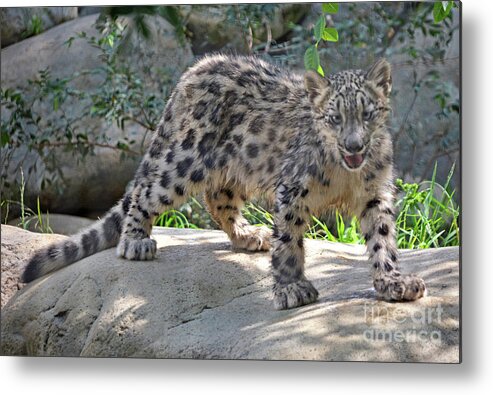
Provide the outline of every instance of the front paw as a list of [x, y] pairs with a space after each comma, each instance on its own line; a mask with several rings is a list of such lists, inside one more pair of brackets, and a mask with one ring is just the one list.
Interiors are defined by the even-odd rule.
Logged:
[[396, 272], [384, 277], [374, 279], [374, 286], [378, 296], [388, 301], [414, 301], [426, 295], [426, 289], [425, 282], [420, 278], [414, 275], [402, 275], [398, 272]]
[[157, 245], [155, 240], [148, 238], [142, 239], [121, 239], [117, 247], [117, 256], [130, 260], [153, 260], [156, 254]]
[[315, 302], [318, 297], [318, 292], [309, 280], [299, 280], [295, 282], [283, 285], [279, 284], [275, 284], [273, 294], [274, 307], [278, 310], [282, 310], [297, 307]]

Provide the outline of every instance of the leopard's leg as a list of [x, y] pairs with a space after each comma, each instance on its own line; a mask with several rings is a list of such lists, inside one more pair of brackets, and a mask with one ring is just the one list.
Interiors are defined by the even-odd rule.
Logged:
[[314, 302], [318, 297], [318, 292], [304, 274], [304, 264], [305, 256], [303, 238], [304, 232], [310, 218], [309, 209], [304, 203], [303, 192], [308, 190], [295, 185], [288, 185], [284, 184], [278, 187], [276, 194], [275, 225], [273, 234], [272, 263], [272, 272], [274, 280], [273, 291], [274, 305], [275, 309], [283, 309], [292, 308]]
[[420, 278], [414, 275], [405, 275], [400, 273], [397, 267], [398, 256], [395, 238], [395, 216], [393, 207], [392, 198], [389, 193], [382, 193], [368, 201], [365, 206], [360, 215], [361, 228], [366, 240], [367, 249], [369, 254], [369, 260], [374, 286], [378, 296], [388, 301], [410, 301], [418, 299], [425, 295], [426, 289], [424, 281]]
[[186, 198], [204, 185], [207, 174], [202, 164], [198, 162], [192, 162], [188, 157], [183, 160], [175, 144], [171, 144], [164, 152], [162, 160], [153, 160], [152, 151], [145, 156], [135, 177], [133, 190], [128, 193], [125, 199], [127, 202], [121, 237], [117, 247], [117, 256], [132, 260], [150, 260], [154, 258], [156, 253], [156, 243], [150, 236], [153, 220], [164, 211], [178, 207], [185, 202]]
[[247, 198], [244, 188], [229, 186], [213, 191], [208, 191], [205, 195], [205, 200], [210, 213], [215, 222], [226, 232], [231, 241], [233, 249], [241, 249], [249, 251], [266, 251], [270, 249], [271, 230], [263, 226], [251, 226], [241, 213], [241, 210], [244, 205]]

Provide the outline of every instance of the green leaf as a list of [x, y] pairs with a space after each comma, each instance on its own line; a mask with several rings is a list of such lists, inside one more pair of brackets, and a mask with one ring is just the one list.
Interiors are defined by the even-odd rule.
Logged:
[[317, 42], [321, 40], [325, 27], [326, 23], [325, 16], [323, 15], [319, 17], [314, 27], [314, 35], [317, 41]]
[[442, 1], [440, 2], [435, 2], [434, 5], [433, 12], [434, 22], [437, 23], [441, 22], [443, 20], [449, 15], [454, 3], [453, 1]]
[[339, 8], [339, 4], [335, 3], [325, 3], [323, 4], [322, 5], [322, 9], [324, 13], [335, 14], [338, 12]]
[[317, 71], [323, 78], [325, 74], [324, 75], [324, 71], [321, 65], [319, 65], [317, 69]]
[[53, 110], [56, 111], [58, 110], [59, 106], [59, 99], [56, 95], [53, 100]]
[[339, 37], [338, 36], [338, 31], [334, 28], [325, 28], [322, 34], [322, 38], [324, 41], [337, 42]]
[[305, 69], [310, 70], [314, 70], [318, 71], [318, 69], [320, 65], [320, 61], [318, 51], [316, 45], [311, 45], [313, 46], [308, 47], [306, 51], [305, 50], [304, 59]]
[[318, 43], [319, 40], [320, 41], [321, 38], [325, 28], [325, 15], [321, 15], [317, 20], [317, 22], [313, 28], [313, 32]]

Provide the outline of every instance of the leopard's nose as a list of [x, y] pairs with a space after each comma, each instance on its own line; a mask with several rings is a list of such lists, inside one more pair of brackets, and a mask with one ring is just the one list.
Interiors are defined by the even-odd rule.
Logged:
[[361, 151], [363, 149], [364, 145], [362, 138], [358, 135], [354, 133], [352, 134], [351, 134], [346, 138], [344, 142], [345, 148], [348, 152], [349, 153], [357, 153]]

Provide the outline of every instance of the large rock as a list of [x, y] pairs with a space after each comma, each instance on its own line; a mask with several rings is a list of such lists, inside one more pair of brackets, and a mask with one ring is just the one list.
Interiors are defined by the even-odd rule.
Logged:
[[78, 14], [78, 7], [3, 7], [0, 9], [1, 41], [2, 48], [22, 40], [34, 32], [30, 32], [32, 21], [37, 18], [41, 21], [39, 28], [41, 32], [71, 19], [77, 18]]
[[[49, 232], [61, 235], [72, 235], [79, 232], [80, 230], [90, 226], [95, 222], [95, 220], [83, 217], [61, 214], [41, 214], [40, 216], [30, 217], [25, 229], [32, 232], [43, 233]], [[21, 218], [11, 219], [8, 224], [17, 227], [21, 226], [22, 222]]]
[[404, 272], [416, 272], [423, 276], [429, 286], [429, 296], [414, 303], [387, 303], [375, 300], [363, 246], [357, 246], [307, 240], [307, 275], [321, 292], [318, 303], [287, 311], [274, 311], [270, 297], [269, 257], [267, 253], [251, 254], [231, 251], [229, 242], [223, 232], [155, 228], [153, 234], [159, 246], [157, 260], [149, 262], [132, 262], [114, 258], [114, 250], [104, 251], [30, 284], [16, 294], [3, 309], [1, 325], [2, 338], [1, 353], [9, 355], [35, 355], [166, 358], [327, 360], [453, 362], [459, 362], [459, 248], [449, 248], [402, 252], [402, 268]]
[[[27, 147], [16, 149], [15, 156], [6, 172], [10, 176], [14, 191], [18, 191], [21, 163], [27, 176], [28, 167], [36, 163], [38, 168], [28, 179], [25, 198], [28, 205], [34, 208], [39, 194], [42, 206], [52, 212], [65, 213], [92, 212], [104, 211], [120, 198], [128, 181], [132, 178], [140, 159], [140, 155], [128, 155], [122, 160], [120, 151], [104, 148], [95, 148], [95, 156], [89, 156], [80, 163], [73, 154], [65, 152], [63, 148], [50, 148], [54, 152], [65, 180], [62, 193], [53, 187], [41, 188], [40, 184], [45, 167], [34, 152], [26, 154]], [[90, 15], [60, 25], [44, 33], [3, 49], [1, 59], [1, 78], [2, 88], [27, 88], [29, 79], [36, 79], [39, 70], [49, 68], [52, 77], [64, 78], [85, 70], [93, 70], [102, 66], [100, 52], [82, 39], [75, 39], [70, 48], [64, 44], [66, 40], [80, 32], [85, 32], [89, 36], [100, 36], [94, 25], [98, 15]], [[164, 92], [194, 60], [189, 44], [181, 45], [175, 38], [174, 28], [161, 17], [150, 17], [151, 41], [139, 39], [135, 36], [130, 40], [122, 59], [138, 69], [141, 75], [149, 76], [149, 83], [153, 92], [160, 92], [156, 85], [162, 85]], [[141, 153], [141, 144], [146, 132], [145, 128], [131, 122], [126, 122], [124, 132], [115, 124], [110, 124], [98, 117], [86, 116], [71, 125], [76, 130], [94, 130], [94, 139], [104, 133], [109, 140], [102, 143], [115, 144], [126, 136], [136, 141], [130, 148]], [[53, 111], [53, 103], [40, 102], [34, 109], [40, 113], [43, 125], [58, 124], [62, 118], [59, 111]], [[78, 77], [74, 83], [74, 88], [93, 93], [101, 83], [101, 76], [91, 74]], [[70, 119], [80, 115], [84, 107], [88, 106], [88, 100], [69, 99], [64, 106], [65, 116]]]
[[[193, 50], [196, 55], [214, 51], [230, 51], [236, 53], [249, 53], [246, 36], [240, 25], [227, 13], [231, 6], [225, 5], [194, 5], [189, 7], [185, 6], [180, 8], [182, 12], [186, 17], [186, 23], [187, 29], [192, 33], [192, 40]], [[297, 23], [310, 9], [310, 4], [294, 4], [282, 4], [276, 9], [269, 23], [272, 39], [275, 40], [281, 37], [290, 30], [290, 23]], [[264, 25], [257, 27], [254, 32], [254, 45], [267, 41], [267, 30]]]

